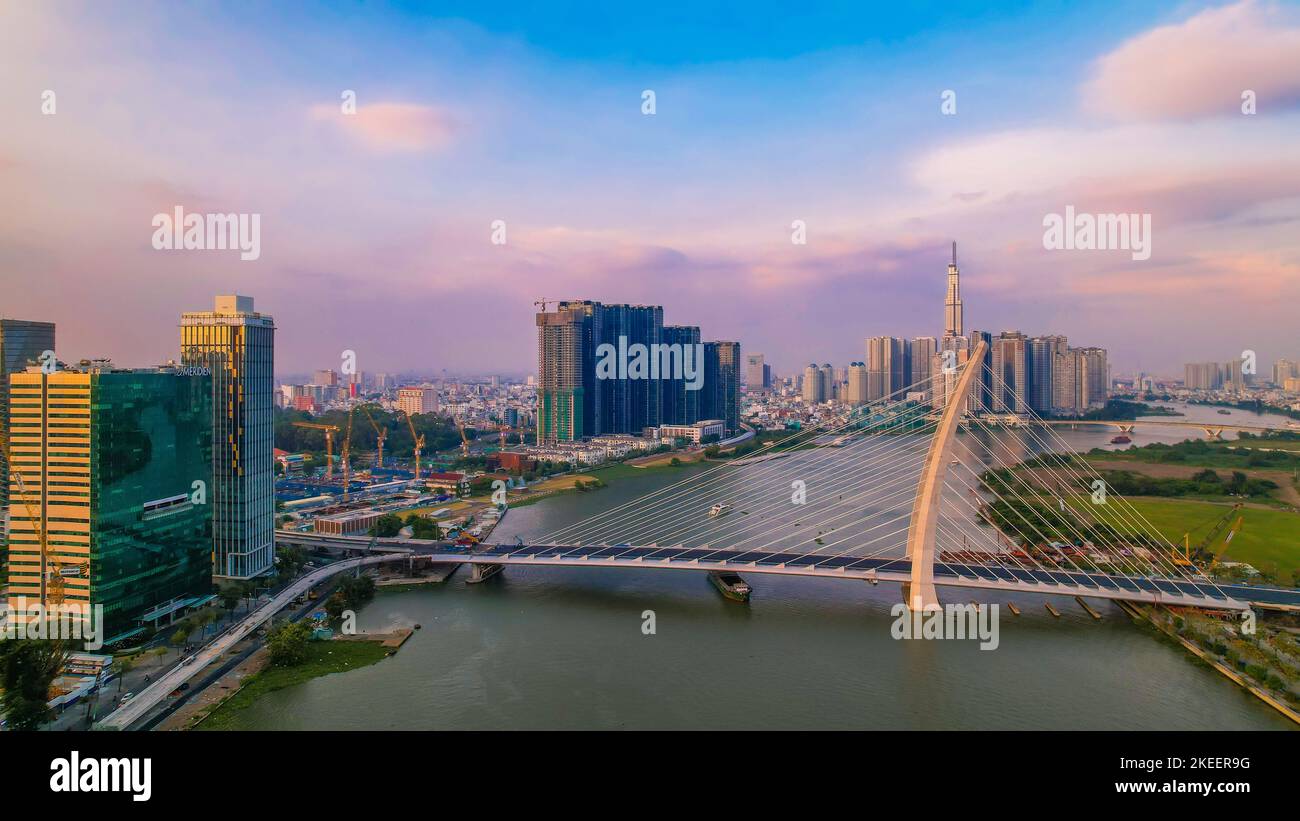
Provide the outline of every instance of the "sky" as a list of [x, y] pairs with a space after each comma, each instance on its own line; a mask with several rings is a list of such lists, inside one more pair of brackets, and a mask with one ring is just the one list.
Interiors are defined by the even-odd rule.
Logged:
[[[657, 2], [630, 9], [607, 3], [269, 4], [0, 2], [0, 316], [56, 321], [61, 360], [106, 356], [123, 365], [149, 365], [178, 356], [180, 312], [209, 309], [215, 293], [245, 293], [277, 321], [277, 373], [339, 367], [343, 350], [355, 351], [360, 371], [528, 374], [536, 368], [535, 300], [567, 298], [663, 305], [666, 323], [700, 325], [705, 339], [734, 339], [788, 375], [813, 360], [841, 365], [865, 358], [865, 337], [940, 335], [950, 242], [958, 243], [967, 329], [1068, 334], [1072, 344], [1108, 347], [1115, 371], [1181, 375], [1182, 362], [1300, 356], [1300, 8], [1294, 3], [1107, 2], [830, 4]], [[187, 213], [260, 214], [260, 257], [243, 261], [236, 250], [156, 250], [153, 219], [180, 206]], [[1044, 217], [1075, 212], [1150, 214], [1151, 258], [1137, 261], [1128, 250], [1045, 249]], [[1255, 114], [1242, 113], [1244, 91], [1253, 92]], [[646, 90], [654, 92], [654, 114], [643, 113]], [[807, 242], [791, 242], [798, 220]]]

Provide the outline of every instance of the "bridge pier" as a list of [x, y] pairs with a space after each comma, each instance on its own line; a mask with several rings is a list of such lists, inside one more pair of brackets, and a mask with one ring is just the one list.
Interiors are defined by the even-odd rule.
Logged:
[[1220, 427], [1220, 428], [1205, 427], [1203, 429], [1208, 440], [1219, 440], [1224, 429]]
[[1116, 426], [1121, 433], [1126, 435], [1132, 433], [1136, 425], [1128, 424], [1121, 424]]
[[501, 572], [504, 566], [500, 564], [471, 563], [471, 572], [467, 583], [473, 584], [482, 582]]

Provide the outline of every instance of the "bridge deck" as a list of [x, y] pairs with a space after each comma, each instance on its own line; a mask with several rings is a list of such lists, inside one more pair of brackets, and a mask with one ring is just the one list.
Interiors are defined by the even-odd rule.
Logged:
[[[596, 566], [693, 570], [730, 570], [754, 573], [900, 582], [909, 581], [911, 566], [907, 558], [867, 558], [799, 552], [646, 545], [579, 545], [551, 544], [455, 546], [449, 543], [412, 540], [372, 540], [367, 537], [280, 533], [276, 537], [283, 542], [375, 552], [410, 553], [433, 561], [586, 567]], [[1300, 609], [1300, 590], [1209, 583], [1201, 580], [1135, 577], [1121, 574], [1083, 573], [1076, 571], [1022, 568], [939, 561], [935, 562], [935, 583], [942, 586], [993, 589], [1015, 592], [1093, 597], [1239, 610], [1251, 603]]]

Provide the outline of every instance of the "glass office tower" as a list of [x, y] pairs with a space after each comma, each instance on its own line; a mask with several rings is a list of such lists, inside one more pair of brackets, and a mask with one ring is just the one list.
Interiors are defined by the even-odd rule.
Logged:
[[219, 577], [245, 579], [267, 572], [274, 567], [274, 322], [271, 316], [255, 313], [252, 297], [230, 295], [216, 297], [214, 311], [185, 313], [181, 320], [182, 361], [185, 365], [205, 367], [211, 370], [213, 391], [212, 503], [213, 511], [213, 573]]

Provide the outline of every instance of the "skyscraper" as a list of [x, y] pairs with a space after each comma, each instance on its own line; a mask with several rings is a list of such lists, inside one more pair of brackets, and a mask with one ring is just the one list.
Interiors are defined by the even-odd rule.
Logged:
[[11, 538], [9, 605], [21, 619], [33, 610], [22, 605], [57, 602], [104, 607], [104, 638], [110, 641], [194, 603], [211, 590], [212, 438], [212, 378], [173, 368], [118, 370], [105, 365], [45, 374], [36, 369], [12, 375], [12, 424], [15, 460], [22, 455], [22, 483], [15, 478], [10, 489], [15, 505]]
[[868, 401], [868, 372], [864, 362], [852, 362], [848, 369], [846, 394], [845, 399], [846, 403], [854, 406], [865, 405]]
[[803, 374], [801, 394], [804, 401], [809, 404], [817, 404], [825, 401], [825, 390], [821, 371], [815, 363], [810, 363], [804, 370]]
[[[9, 470], [5, 455], [5, 448], [8, 441], [9, 395], [9, 374], [22, 372], [29, 364], [36, 364], [44, 351], [55, 351], [55, 323], [5, 319], [0, 319], [0, 520], [3, 518], [8, 499]], [[5, 557], [0, 554], [0, 564]]]
[[[700, 401], [702, 390], [692, 390], [684, 374], [679, 378], [665, 377], [661, 386], [662, 402], [661, 424], [689, 425], [701, 419]], [[701, 342], [700, 328], [695, 326], [665, 326], [661, 329], [664, 344], [679, 344], [685, 352], [688, 345], [692, 351], [695, 345]], [[695, 367], [699, 367], [703, 364], [697, 362]]]
[[[541, 444], [579, 440], [590, 434], [589, 426], [594, 424], [594, 398], [588, 390], [588, 376], [594, 382], [594, 348], [592, 344], [592, 303], [585, 306], [559, 305], [556, 311], [536, 313], [538, 336], [537, 442]], [[587, 371], [583, 365], [590, 355], [592, 371]]]
[[1026, 349], [1027, 337], [1018, 331], [1006, 331], [993, 341], [991, 393], [992, 397], [992, 411], [996, 413], [1025, 413], [1027, 408], [1026, 397]]
[[1034, 412], [1049, 415], [1053, 412], [1054, 374], [1054, 364], [1058, 354], [1064, 351], [1068, 346], [1066, 337], [1058, 335], [1048, 335], [1030, 338], [1026, 350], [1026, 369], [1028, 381], [1027, 403]]
[[910, 346], [910, 372], [908, 384], [915, 386], [914, 390], [924, 393], [929, 399], [933, 359], [938, 349], [938, 340], [933, 337], [919, 337], [912, 340]]
[[729, 433], [739, 430], [739, 388], [741, 377], [741, 358], [740, 343], [732, 341], [704, 342], [705, 360], [703, 395], [701, 402], [701, 416], [705, 419], [718, 419], [723, 421]]
[[745, 382], [746, 388], [751, 392], [763, 391], [770, 388], [770, 372], [765, 363], [764, 354], [746, 354]]
[[911, 376], [911, 352], [909, 343], [902, 338], [881, 336], [868, 339], [866, 363], [868, 375], [868, 393], [869, 401], [873, 401], [893, 395], [909, 385]]
[[213, 312], [185, 312], [181, 319], [182, 362], [188, 366], [209, 368], [212, 378], [212, 487], [209, 499], [212, 506], [212, 554], [215, 576], [244, 580], [271, 570], [274, 565], [274, 322], [271, 316], [254, 312], [254, 298], [237, 295], [216, 296]]
[[948, 278], [947, 295], [945, 303], [945, 336], [954, 337], [963, 337], [963, 306], [960, 294], [959, 273], [956, 257], [956, 245], [955, 240], [952, 244], [952, 260], [948, 267]]

